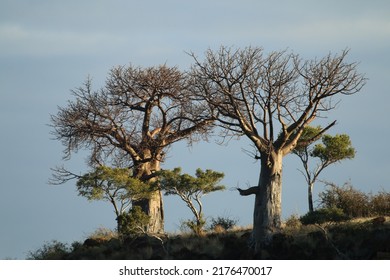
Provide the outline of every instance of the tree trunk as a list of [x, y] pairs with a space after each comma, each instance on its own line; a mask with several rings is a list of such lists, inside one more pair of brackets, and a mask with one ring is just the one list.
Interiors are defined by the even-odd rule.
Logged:
[[[162, 193], [159, 188], [151, 193], [151, 195], [149, 198], [136, 201], [132, 204], [135, 206], [140, 206], [144, 213], [148, 215], [150, 219], [146, 229], [148, 233], [164, 233], [164, 217], [163, 206]], [[142, 180], [151, 182], [156, 178], [149, 178], [152, 173], [160, 170], [160, 163], [157, 159], [153, 161], [139, 164], [136, 165], [134, 175]]]
[[313, 190], [314, 184], [312, 181], [308, 186], [308, 198], [309, 212], [313, 212], [314, 211], [313, 202]]
[[151, 196], [147, 199], [138, 200], [134, 202], [134, 206], [140, 206], [144, 213], [146, 213], [149, 217], [149, 223], [146, 228], [146, 232], [151, 233], [164, 233], [164, 226], [163, 203], [161, 190], [157, 190], [152, 192]]
[[260, 253], [263, 247], [269, 245], [272, 240], [272, 237], [274, 233], [280, 230], [281, 224], [281, 202], [282, 180], [282, 155], [279, 153], [271, 153], [271, 155], [263, 154], [261, 156], [261, 169], [259, 183], [259, 187], [255, 199], [254, 214], [252, 238], [252, 243], [256, 253]]

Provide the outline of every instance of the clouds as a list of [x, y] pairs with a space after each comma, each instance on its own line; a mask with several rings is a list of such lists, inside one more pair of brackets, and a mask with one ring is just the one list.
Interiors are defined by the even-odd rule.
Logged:
[[328, 50], [339, 50], [346, 47], [357, 48], [376, 48], [389, 45], [387, 39], [390, 35], [390, 21], [388, 14], [370, 4], [365, 3], [332, 1], [313, 5], [312, 1], [299, 1], [293, 5], [287, 1], [219, 1], [202, 1], [187, 3], [180, 1], [143, 1], [139, 3], [132, 1], [100, 1], [26, 1], [24, 6], [14, 1], [8, 1], [1, 13], [0, 30], [0, 55], [5, 56], [28, 55], [26, 56], [81, 55], [86, 56], [128, 52], [142, 56], [170, 54], [191, 50], [204, 49], [222, 44], [235, 45], [263, 45], [281, 49], [288, 47], [301, 51], [312, 48]]
[[0, 36], [3, 40], [0, 46], [1, 56], [35, 56], [88, 55], [96, 54], [97, 45], [100, 51], [109, 50], [112, 45], [118, 45], [123, 44], [124, 39], [114, 34], [110, 34], [101, 32], [88, 32], [66, 31], [56, 31], [48, 29], [42, 29], [30, 28], [19, 25], [14, 25], [4, 24], [0, 26]]

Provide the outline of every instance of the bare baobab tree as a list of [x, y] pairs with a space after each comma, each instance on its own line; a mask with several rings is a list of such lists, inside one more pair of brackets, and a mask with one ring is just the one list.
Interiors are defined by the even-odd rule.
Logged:
[[[73, 91], [74, 99], [68, 102], [67, 106], [58, 108], [58, 114], [51, 116], [54, 138], [60, 140], [65, 147], [64, 154], [64, 159], [69, 159], [72, 153], [82, 149], [90, 150], [89, 163], [92, 166], [106, 165], [110, 164], [117, 167], [129, 167], [129, 175], [146, 182], [153, 179], [155, 172], [160, 170], [160, 163], [164, 161], [167, 150], [173, 143], [185, 139], [191, 142], [207, 135], [210, 130], [213, 121], [207, 107], [201, 102], [194, 99], [189, 87], [189, 77], [175, 67], [171, 68], [164, 65], [149, 68], [117, 66], [111, 70], [106, 81], [105, 86], [98, 90], [93, 90], [91, 80], [87, 80], [84, 85]], [[164, 228], [162, 196], [160, 190], [156, 190], [149, 198], [134, 201], [133, 205], [141, 207], [150, 218], [150, 223], [147, 230], [153, 233], [162, 232]], [[58, 168], [53, 172], [57, 183], [62, 183], [72, 178], [71, 173], [62, 168]]]
[[[241, 195], [255, 195], [252, 241], [255, 251], [259, 252], [261, 247], [268, 244], [271, 240], [273, 233], [279, 230], [281, 225], [281, 204], [282, 170], [283, 157], [292, 152], [296, 146], [304, 129], [317, 118], [322, 116], [334, 109], [340, 95], [350, 95], [360, 91], [365, 82], [365, 77], [357, 72], [357, 63], [347, 63], [348, 50], [336, 55], [328, 55], [320, 59], [308, 60], [301, 60], [298, 55], [284, 51], [275, 52], [265, 55], [262, 49], [249, 47], [244, 49], [235, 49], [222, 47], [217, 51], [207, 50], [203, 62], [195, 54], [191, 54], [195, 62], [192, 71], [197, 89], [199, 95], [207, 101], [216, 114], [217, 123], [224, 129], [226, 134], [244, 135], [252, 141], [261, 164], [259, 182], [256, 186], [243, 190], [239, 189]], [[331, 127], [333, 122], [325, 128]], [[320, 134], [324, 133], [325, 129]]]

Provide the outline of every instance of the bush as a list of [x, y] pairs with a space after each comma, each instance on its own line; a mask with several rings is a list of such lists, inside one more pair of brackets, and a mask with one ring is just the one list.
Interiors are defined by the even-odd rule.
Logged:
[[299, 216], [297, 214], [293, 214], [288, 218], [287, 219], [285, 223], [286, 227], [290, 228], [291, 229], [299, 229], [301, 227], [302, 223], [300, 220]]
[[118, 219], [119, 228], [118, 230], [120, 234], [127, 235], [136, 235], [144, 233], [147, 225], [149, 223], [150, 217], [142, 211], [141, 207], [137, 206], [135, 206], [128, 212], [130, 213], [125, 213], [119, 216]]
[[190, 220], [191, 219], [187, 220], [181, 222], [181, 230], [185, 231], [188, 229], [193, 233], [199, 236], [203, 234], [204, 232], [204, 227], [206, 223], [206, 222], [202, 217], [198, 222], [196, 219]]
[[118, 238], [118, 233], [110, 229], [105, 228], [103, 227], [99, 227], [92, 233], [87, 237], [91, 239], [107, 240], [105, 241], [110, 240], [114, 238]]
[[322, 224], [328, 222], [338, 222], [348, 220], [350, 219], [350, 217], [344, 213], [342, 209], [338, 208], [322, 208], [311, 212], [310, 212], [300, 218], [300, 220], [303, 225], [314, 224]]
[[320, 206], [323, 208], [337, 208], [342, 209], [344, 213], [351, 217], [365, 217], [370, 216], [370, 209], [369, 196], [366, 194], [353, 188], [353, 186], [347, 183], [340, 187], [332, 183], [327, 183], [328, 189], [323, 192], [319, 194], [320, 202]]
[[210, 229], [213, 230], [218, 227], [225, 229], [223, 230], [228, 230], [234, 228], [232, 227], [236, 226], [238, 221], [227, 217], [217, 217], [216, 219], [214, 218], [211, 219]]
[[345, 214], [351, 217], [367, 217], [377, 215], [390, 215], [390, 193], [383, 191], [375, 195], [371, 194], [366, 194], [353, 188], [348, 182], [341, 187], [340, 187], [332, 183], [327, 183], [328, 189], [319, 194], [320, 206], [324, 208], [339, 208], [343, 210]]
[[371, 208], [373, 215], [378, 215], [389, 216], [390, 214], [390, 193], [388, 192], [383, 191], [381, 192], [380, 192], [376, 195], [371, 195], [370, 204], [371, 204]]
[[41, 248], [35, 251], [34, 252], [30, 251], [27, 256], [27, 259], [32, 260], [57, 260], [62, 259], [64, 255], [69, 254], [71, 250], [67, 244], [54, 240], [53, 241], [45, 243]]

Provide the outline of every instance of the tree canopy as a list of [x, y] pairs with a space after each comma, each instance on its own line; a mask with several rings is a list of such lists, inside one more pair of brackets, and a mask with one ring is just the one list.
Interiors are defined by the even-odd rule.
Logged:
[[99, 200], [108, 201], [113, 205], [118, 223], [118, 231], [120, 231], [120, 224], [119, 217], [127, 212], [135, 201], [142, 199], [148, 198], [153, 190], [153, 186], [138, 179], [131, 176], [131, 172], [126, 168], [112, 168], [105, 166], [99, 166], [92, 171], [80, 176], [76, 183], [79, 195], [85, 197], [89, 200]]
[[[319, 59], [303, 59], [296, 53], [285, 51], [277, 51], [266, 54], [261, 47], [234, 48], [222, 46], [218, 51], [206, 50], [203, 61], [191, 52], [194, 63], [189, 71], [183, 72], [176, 67], [159, 66], [146, 68], [129, 66], [114, 67], [110, 72], [104, 87], [93, 91], [91, 78], [73, 92], [74, 98], [66, 106], [58, 108], [58, 113], [51, 118], [54, 137], [65, 145], [64, 159], [69, 159], [72, 153], [82, 149], [89, 150], [89, 163], [91, 167], [110, 165], [116, 168], [129, 168], [133, 177], [145, 183], [152, 183], [161, 169], [160, 164], [165, 160], [168, 149], [173, 143], [182, 140], [194, 141], [207, 137], [216, 125], [222, 128], [222, 137], [246, 136], [256, 148], [256, 158], [260, 160], [260, 174], [258, 184], [245, 190], [239, 190], [242, 195], [255, 195], [252, 242], [256, 252], [261, 252], [261, 247], [271, 241], [274, 233], [281, 229], [281, 197], [283, 157], [301, 147], [306, 128], [315, 120], [324, 117], [335, 108], [341, 97], [358, 93], [365, 84], [366, 78], [357, 71], [357, 63], [347, 61], [348, 49], [334, 55], [330, 53]], [[197, 171], [196, 178], [181, 173], [179, 168], [164, 177], [154, 192], [147, 198], [134, 201], [150, 217], [148, 232], [163, 232], [163, 219], [162, 188], [169, 194], [179, 194], [198, 218], [202, 208], [200, 197], [204, 194], [221, 189], [217, 184], [222, 176], [211, 171]], [[340, 155], [340, 151], [328, 153], [347, 139], [323, 139], [323, 145], [316, 146], [312, 153], [326, 164]], [[336, 122], [333, 121], [311, 138], [306, 138], [306, 146], [317, 140]], [[60, 168], [56, 176], [60, 183], [72, 178], [72, 174]], [[192, 199], [198, 204], [199, 209], [195, 209]], [[98, 194], [85, 192], [92, 197]]]
[[[254, 250], [261, 253], [261, 246], [271, 242], [273, 233], [279, 231], [281, 226], [281, 194], [283, 157], [292, 152], [295, 148], [305, 128], [318, 118], [333, 110], [342, 95], [351, 95], [359, 92], [365, 83], [365, 76], [357, 72], [357, 63], [347, 61], [348, 49], [336, 55], [329, 54], [320, 59], [303, 60], [299, 55], [285, 51], [278, 51], [264, 54], [263, 49], [258, 47], [232, 48], [222, 46], [219, 50], [214, 51], [210, 49], [205, 52], [203, 61], [193, 53], [194, 64], [192, 69], [195, 87], [200, 97], [207, 101], [217, 120], [216, 124], [224, 129], [224, 136], [246, 136], [253, 143], [261, 163], [260, 176], [258, 185], [245, 190], [240, 190], [240, 194], [245, 195], [255, 194], [254, 227], [252, 238]], [[327, 128], [332, 127], [332, 122]]]
[[[145, 68], [130, 66], [116, 66], [110, 71], [104, 87], [96, 90], [92, 89], [92, 80], [88, 79], [82, 86], [72, 91], [74, 99], [69, 101], [66, 106], [58, 108], [58, 114], [50, 116], [55, 138], [65, 146], [64, 153], [64, 159], [69, 159], [72, 153], [84, 149], [89, 151], [88, 161], [90, 166], [109, 165], [114, 167], [131, 168], [133, 176], [145, 182], [152, 180], [156, 171], [160, 170], [160, 164], [164, 161], [169, 147], [174, 143], [181, 140], [192, 142], [206, 137], [212, 128], [213, 119], [205, 102], [194, 97], [191, 87], [191, 77], [185, 72], [180, 71], [177, 67], [169, 67], [165, 65]], [[162, 195], [158, 189], [150, 197], [136, 202], [150, 218], [149, 232], [162, 232], [164, 228]], [[72, 173], [68, 172], [63, 168], [55, 168], [54, 173], [54, 178], [59, 184], [73, 178]]]
[[[319, 126], [315, 127], [307, 126], [304, 130], [293, 153], [299, 157], [303, 165], [304, 169], [302, 172], [308, 185], [308, 196], [309, 210], [311, 213], [314, 209], [313, 202], [313, 192], [314, 184], [322, 171], [330, 165], [345, 159], [352, 159], [355, 155], [355, 150], [353, 147], [349, 136], [345, 134], [338, 134], [334, 136], [327, 134], [321, 135], [321, 131], [325, 130]], [[310, 166], [310, 157], [319, 159], [319, 163], [314, 167]], [[313, 146], [312, 144], [319, 140], [320, 135], [322, 143], [318, 143]]]
[[159, 178], [158, 183], [162, 190], [164, 190], [166, 195], [178, 195], [186, 204], [194, 215], [196, 223], [191, 226], [191, 223], [189, 224], [196, 233], [200, 232], [205, 222], [203, 215], [203, 207], [201, 199], [206, 194], [217, 191], [224, 190], [225, 186], [217, 184], [223, 179], [224, 175], [223, 173], [218, 172], [208, 169], [204, 171], [199, 168], [196, 170], [195, 177], [188, 174], [181, 174], [181, 168], [176, 168], [172, 170], [164, 170], [159, 173]]
[[92, 90], [92, 80], [88, 79], [82, 86], [72, 91], [75, 99], [68, 102], [67, 106], [59, 108], [57, 114], [52, 116], [53, 135], [65, 145], [64, 157], [69, 158], [72, 152], [76, 152], [83, 147], [90, 150], [90, 161], [92, 165], [110, 160], [117, 166], [127, 167], [141, 164], [146, 161], [156, 160], [163, 161], [166, 149], [173, 143], [185, 139], [192, 141], [206, 135], [210, 128], [211, 121], [207, 109], [203, 103], [195, 99], [189, 87], [189, 76], [175, 67], [163, 66], [144, 68], [131, 66], [115, 66], [109, 73], [105, 86], [97, 90]]

